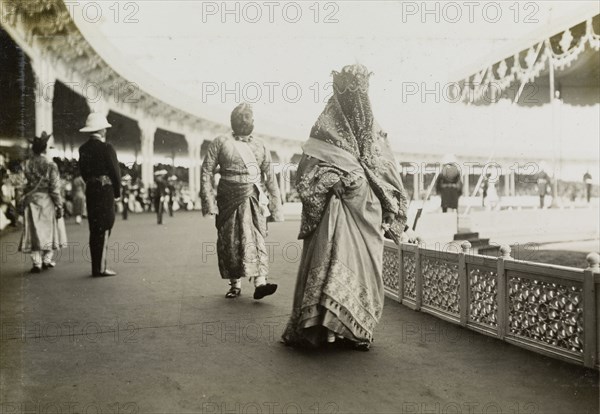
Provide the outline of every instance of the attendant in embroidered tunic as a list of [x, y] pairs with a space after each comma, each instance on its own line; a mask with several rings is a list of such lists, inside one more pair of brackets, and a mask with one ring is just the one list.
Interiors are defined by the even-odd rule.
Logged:
[[26, 161], [25, 168], [26, 185], [23, 197], [24, 213], [24, 223], [19, 250], [25, 253], [31, 253], [33, 263], [32, 272], [39, 273], [43, 269], [53, 268], [56, 264], [53, 258], [55, 251], [66, 246], [67, 242], [66, 231], [63, 216], [63, 200], [60, 193], [60, 177], [57, 165], [46, 158], [47, 141], [51, 137], [44, 132], [41, 137], [33, 139], [32, 148], [33, 156]]
[[[244, 103], [235, 108], [231, 115], [232, 134], [215, 138], [209, 147], [201, 172], [201, 196], [203, 215], [216, 215], [218, 263], [221, 277], [230, 281], [230, 288], [226, 295], [227, 298], [235, 298], [241, 294], [241, 278], [250, 278], [254, 280], [255, 289], [254, 298], [260, 299], [275, 292], [278, 285], [267, 283], [268, 269], [268, 257], [265, 241], [267, 233], [267, 216], [272, 216], [273, 221], [283, 221], [280, 193], [271, 166], [270, 152], [263, 143], [251, 135], [254, 127], [252, 107]], [[213, 179], [218, 170], [221, 177], [218, 185], [216, 199], [214, 194]], [[268, 195], [264, 193], [263, 185]]]
[[381, 317], [384, 298], [384, 290], [382, 278], [384, 232], [397, 242], [406, 237], [407, 198], [387, 136], [374, 121], [368, 94], [369, 71], [362, 65], [345, 66], [341, 73], [334, 72], [334, 93], [312, 129], [309, 140], [303, 145], [303, 156], [298, 167], [296, 187], [303, 205], [299, 238], [304, 240], [291, 317], [283, 336], [285, 344], [313, 347], [332, 342], [348, 343], [359, 350], [368, 350], [373, 338], [374, 329]]

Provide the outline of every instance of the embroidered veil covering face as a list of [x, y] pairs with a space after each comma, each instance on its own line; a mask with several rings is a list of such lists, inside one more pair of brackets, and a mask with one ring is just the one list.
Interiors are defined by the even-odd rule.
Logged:
[[[333, 94], [323, 111], [312, 128], [309, 141], [313, 139], [325, 142], [350, 154], [357, 159], [369, 184], [381, 202], [384, 212], [391, 212], [396, 216], [391, 228], [396, 235], [401, 234], [405, 224], [408, 199], [386, 134], [375, 121], [368, 94], [370, 73], [363, 65], [350, 65], [343, 68], [341, 72], [333, 71]], [[335, 162], [326, 167], [322, 165], [320, 170], [315, 170], [306, 175], [299, 174], [298, 191], [301, 198], [306, 195], [303, 200], [305, 209], [300, 237], [304, 236], [314, 229], [324, 210], [328, 190], [339, 179], [334, 176], [345, 177], [343, 172]], [[305, 157], [299, 168], [299, 172], [307, 171], [319, 163], [314, 160], [309, 160]]]

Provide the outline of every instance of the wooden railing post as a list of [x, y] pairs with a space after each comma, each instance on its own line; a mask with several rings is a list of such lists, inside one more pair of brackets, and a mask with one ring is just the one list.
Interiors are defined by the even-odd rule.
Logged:
[[469, 252], [471, 248], [471, 243], [468, 241], [464, 241], [461, 245], [462, 250], [458, 255], [458, 270], [459, 292], [459, 301], [460, 323], [462, 326], [466, 326], [468, 322], [469, 306], [468, 294], [469, 288], [468, 275], [466, 261], [466, 256]]
[[508, 330], [508, 286], [505, 268], [505, 260], [512, 260], [512, 257], [510, 256], [511, 250], [510, 246], [506, 245], [501, 245], [500, 250], [502, 256], [497, 259], [497, 300], [498, 308], [497, 321], [498, 337], [503, 340]]
[[422, 303], [423, 277], [421, 262], [421, 248], [417, 247], [415, 254], [415, 310], [420, 311]]
[[594, 368], [596, 363], [598, 342], [600, 339], [598, 336], [598, 326], [599, 320], [597, 320], [596, 307], [595, 273], [600, 273], [600, 256], [596, 253], [589, 253], [586, 258], [589, 266], [584, 270], [583, 287], [583, 308], [584, 342], [583, 346], [584, 358], [584, 366], [590, 368]]

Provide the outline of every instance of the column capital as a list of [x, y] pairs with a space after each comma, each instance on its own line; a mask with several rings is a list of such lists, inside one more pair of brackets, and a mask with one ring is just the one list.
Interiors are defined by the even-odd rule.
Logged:
[[200, 148], [204, 140], [202, 136], [200, 134], [196, 133], [189, 133], [184, 136], [190, 150], [196, 149], [196, 150]]
[[141, 137], [142, 141], [147, 140], [152, 140], [153, 142], [154, 136], [155, 132], [156, 134], [157, 127], [156, 123], [150, 120], [138, 120], [138, 125], [141, 131]]
[[92, 98], [86, 96], [86, 101], [90, 110], [90, 112], [100, 113], [104, 115], [105, 117], [108, 116], [109, 110], [110, 110], [108, 102], [100, 97], [95, 97], [97, 98], [91, 99]]

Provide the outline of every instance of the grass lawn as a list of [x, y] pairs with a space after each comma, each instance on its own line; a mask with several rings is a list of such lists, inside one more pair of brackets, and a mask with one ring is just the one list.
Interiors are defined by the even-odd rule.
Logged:
[[513, 246], [511, 254], [514, 259], [521, 260], [525, 260], [535, 262], [573, 267], [582, 269], [587, 268], [588, 265], [586, 259], [588, 253], [564, 250], [542, 250], [539, 246], [531, 245], [525, 246]]

